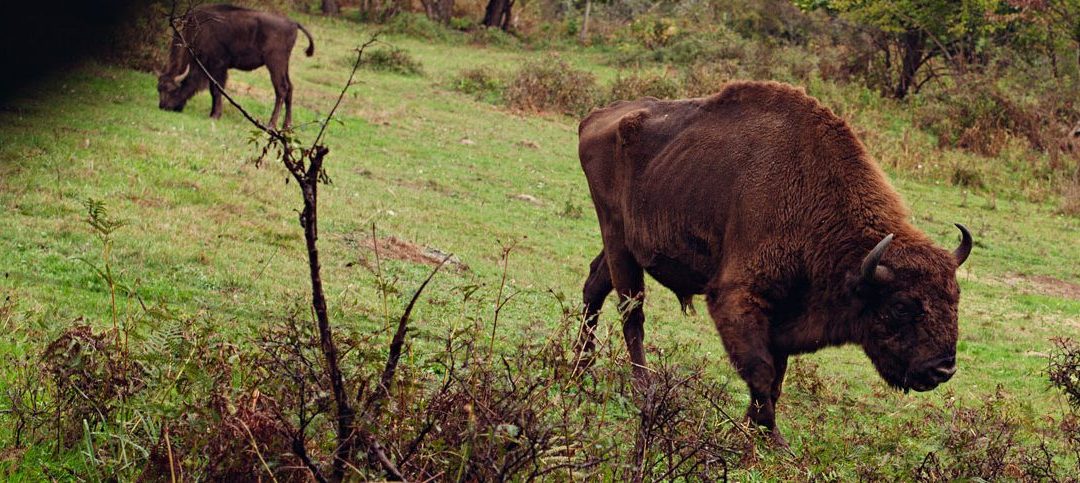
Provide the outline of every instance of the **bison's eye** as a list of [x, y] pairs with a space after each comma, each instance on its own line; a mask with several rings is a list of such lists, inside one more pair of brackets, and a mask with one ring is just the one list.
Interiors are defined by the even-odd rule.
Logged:
[[897, 303], [893, 305], [893, 313], [894, 317], [907, 321], [916, 321], [925, 315], [921, 305], [916, 303]]

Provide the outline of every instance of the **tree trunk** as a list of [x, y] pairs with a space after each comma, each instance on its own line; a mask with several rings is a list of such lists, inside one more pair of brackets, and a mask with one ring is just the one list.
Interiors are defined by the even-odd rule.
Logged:
[[583, 44], [586, 43], [587, 37], [588, 26], [590, 17], [591, 9], [591, 0], [586, 0], [586, 4], [581, 28], [579, 34], [579, 42]]
[[336, 15], [340, 13], [340, 8], [338, 4], [337, 0], [322, 0], [321, 5], [321, 10], [324, 15]]
[[423, 6], [427, 17], [432, 20], [442, 24], [448, 24], [451, 18], [454, 4], [454, 0], [420, 0]]
[[915, 84], [916, 75], [923, 62], [926, 49], [924, 34], [919, 30], [910, 30], [901, 35], [900, 46], [902, 57], [902, 62], [898, 82], [894, 92], [894, 97], [898, 99], [904, 99]]
[[511, 18], [511, 12], [513, 4], [513, 0], [489, 0], [485, 11], [485, 15], [482, 24], [486, 27], [496, 27], [505, 31], [509, 29]]

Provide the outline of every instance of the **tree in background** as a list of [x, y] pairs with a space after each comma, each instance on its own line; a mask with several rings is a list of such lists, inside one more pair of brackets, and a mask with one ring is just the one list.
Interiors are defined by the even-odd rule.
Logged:
[[324, 15], [336, 15], [340, 13], [340, 7], [338, 4], [337, 0], [321, 0], [321, 10]]
[[[806, 9], [822, 8], [868, 31], [878, 53], [877, 60], [881, 65], [882, 91], [900, 100], [919, 90], [925, 83], [944, 75], [965, 73], [971, 65], [984, 65], [988, 59], [986, 52], [995, 34], [1013, 27], [1006, 20], [1015, 18], [1005, 14], [1016, 12], [1016, 8], [1001, 0], [796, 0], [797, 4]], [[944, 66], [937, 65], [939, 59], [944, 61]]]
[[454, 5], [454, 0], [421, 0], [426, 16], [432, 20], [442, 24], [448, 24], [451, 18]]
[[1076, 67], [1080, 72], [1080, 0], [1009, 0], [1009, 4], [1018, 10], [1016, 16], [1021, 27], [1018, 32], [1016, 46], [1022, 49], [1026, 48], [1047, 56], [1051, 63], [1054, 76], [1057, 77], [1061, 74], [1058, 59], [1059, 53], [1070, 50], [1075, 57]]
[[492, 27], [499, 28], [507, 32], [510, 29], [512, 17], [512, 10], [515, 0], [489, 0], [485, 11], [485, 15], [482, 24], [486, 27]]
[[359, 12], [362, 20], [380, 23], [385, 22], [399, 13], [408, 11], [410, 2], [406, 0], [360, 0], [359, 5]]

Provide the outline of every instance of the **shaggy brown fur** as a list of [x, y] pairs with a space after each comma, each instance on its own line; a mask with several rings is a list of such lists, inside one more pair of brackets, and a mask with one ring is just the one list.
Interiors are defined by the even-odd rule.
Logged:
[[[291, 104], [293, 89], [289, 76], [289, 61], [299, 28], [308, 37], [309, 45], [305, 53], [311, 57], [315, 51], [310, 33], [301, 25], [283, 16], [229, 5], [220, 4], [198, 7], [183, 18], [179, 29], [211, 76], [224, 88], [228, 69], [253, 70], [265, 65], [269, 71], [275, 94], [275, 102], [269, 125], [275, 127], [282, 103], [285, 107], [284, 128], [291, 126]], [[179, 36], [173, 36], [168, 64], [158, 78], [159, 106], [163, 110], [181, 111], [189, 99], [197, 92], [209, 86], [212, 98], [211, 118], [219, 118], [222, 113], [222, 95], [194, 60]]]
[[642, 342], [644, 315], [641, 308], [644, 271], [675, 293], [686, 308], [695, 294], [703, 294], [731, 360], [749, 387], [752, 400], [747, 416], [770, 431], [777, 443], [784, 443], [775, 427], [774, 404], [779, 397], [788, 356], [846, 343], [860, 344], [880, 374], [892, 387], [929, 391], [954, 373], [959, 293], [954, 272], [971, 250], [971, 237], [962, 226], [963, 241], [954, 254], [934, 246], [929, 238], [907, 222], [908, 214], [900, 198], [844, 121], [796, 87], [770, 82], [731, 82], [712, 97], [671, 101], [648, 98], [595, 110], [579, 124], [579, 154], [599, 219], [604, 249], [593, 262], [584, 290], [585, 318], [581, 347], [587, 361], [598, 311], [612, 288], [619, 294], [626, 342], [639, 380], [647, 380]]

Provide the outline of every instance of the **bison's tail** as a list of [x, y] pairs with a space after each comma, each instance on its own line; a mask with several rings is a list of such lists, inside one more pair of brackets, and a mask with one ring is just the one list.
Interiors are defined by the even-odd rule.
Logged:
[[305, 50], [305, 54], [309, 57], [314, 54], [314, 43], [313, 39], [311, 35], [305, 27], [301, 24], [297, 23], [297, 27], [304, 33], [307, 38], [309, 42], [309, 47]]

